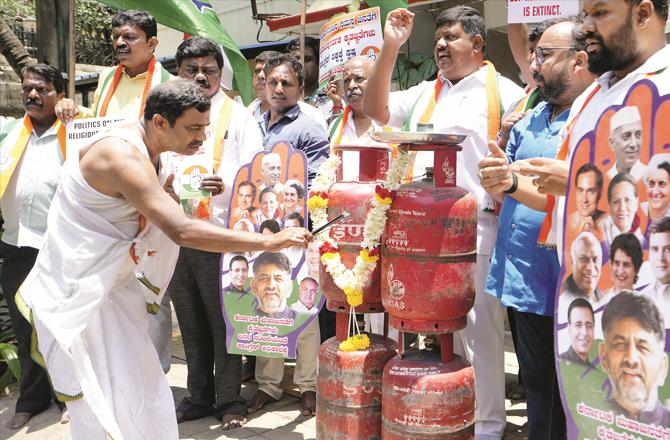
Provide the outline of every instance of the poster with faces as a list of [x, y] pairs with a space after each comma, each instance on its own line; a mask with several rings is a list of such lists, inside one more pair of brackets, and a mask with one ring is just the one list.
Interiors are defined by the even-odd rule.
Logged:
[[[319, 260], [318, 249], [315, 260], [313, 249], [306, 251], [300, 245], [275, 252], [224, 253], [221, 258], [220, 277], [222, 312], [226, 323], [227, 347], [229, 353], [257, 356], [295, 358], [297, 339], [301, 332], [313, 323], [326, 300], [319, 287]], [[306, 227], [307, 217], [307, 158], [303, 152], [292, 148], [289, 143], [279, 142], [268, 151], [258, 153], [251, 162], [240, 169], [235, 179], [229, 213], [228, 226], [235, 231], [273, 234], [290, 227]]]
[[559, 377], [571, 438], [670, 438], [670, 382], [668, 378], [668, 352], [670, 343], [670, 172], [670, 96], [660, 96], [652, 81], [642, 80], [633, 86], [622, 103], [608, 108], [597, 119], [593, 130], [580, 138], [572, 158], [564, 219], [563, 262], [556, 300], [555, 324]]

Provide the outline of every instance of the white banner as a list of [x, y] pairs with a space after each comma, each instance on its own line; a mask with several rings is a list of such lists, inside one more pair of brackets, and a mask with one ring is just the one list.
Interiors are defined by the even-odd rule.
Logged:
[[365, 56], [375, 59], [380, 51], [383, 40], [381, 25], [380, 7], [376, 7], [334, 17], [322, 26], [320, 33], [320, 47], [319, 80], [320, 88], [325, 88], [333, 76], [341, 76], [343, 66], [349, 59], [359, 56]]
[[508, 23], [532, 23], [541, 22], [545, 20], [579, 14], [579, 0], [507, 0], [508, 12]]
[[66, 126], [66, 153], [67, 157], [72, 157], [79, 152], [79, 150], [89, 144], [95, 135], [104, 130], [125, 120], [124, 118], [114, 117], [100, 117], [94, 118], [77, 119], [69, 122]]

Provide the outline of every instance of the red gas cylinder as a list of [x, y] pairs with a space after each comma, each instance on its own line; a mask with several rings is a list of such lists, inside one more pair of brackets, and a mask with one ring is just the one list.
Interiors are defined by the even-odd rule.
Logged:
[[[384, 180], [388, 169], [390, 148], [382, 146], [349, 146], [337, 145], [334, 150], [343, 161], [337, 172], [337, 181], [332, 185], [328, 194], [328, 219], [331, 220], [346, 211], [350, 214], [348, 218], [330, 228], [329, 235], [336, 242], [343, 264], [348, 268], [352, 268], [361, 249], [360, 244], [363, 240], [364, 226], [370, 206], [370, 201], [374, 195], [376, 186]], [[321, 289], [326, 296], [328, 310], [345, 313], [349, 309], [345, 294], [334, 282], [322, 263], [320, 270]], [[357, 312], [384, 312], [381, 300], [380, 269], [379, 262], [371, 277], [371, 282], [363, 291], [363, 303], [355, 308]], [[346, 152], [359, 153], [358, 181], [345, 179], [348, 164]]]
[[404, 144], [400, 147], [419, 151], [434, 150], [434, 174], [429, 170], [425, 179], [402, 185], [397, 192], [389, 210], [382, 250], [382, 302], [390, 317], [390, 325], [400, 330], [417, 333], [435, 333], [452, 332], [466, 327], [466, 315], [473, 305], [475, 296], [475, 276], [477, 221], [477, 206], [475, 198], [465, 190], [456, 186], [456, 152], [460, 150], [460, 146], [438, 145], [412, 145]]
[[439, 354], [430, 351], [412, 349], [405, 352], [402, 357], [396, 357], [387, 363], [384, 369], [382, 392], [382, 440], [434, 440], [462, 440], [474, 438], [475, 405], [474, 380], [474, 369], [466, 360], [454, 355], [450, 362], [440, 362]]
[[344, 352], [339, 350], [340, 341], [332, 337], [321, 345], [319, 353], [319, 369], [317, 379], [317, 412], [316, 419], [317, 439], [324, 440], [358, 439], [363, 440], [381, 439], [381, 411], [382, 376], [385, 364], [395, 356], [397, 344], [392, 340], [376, 334], [370, 334], [371, 346], [367, 351]]

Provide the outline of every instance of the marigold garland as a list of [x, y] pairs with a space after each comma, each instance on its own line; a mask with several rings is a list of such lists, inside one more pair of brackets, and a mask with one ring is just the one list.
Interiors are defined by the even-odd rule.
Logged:
[[[387, 213], [396, 191], [400, 186], [403, 178], [406, 174], [410, 164], [409, 156], [406, 151], [398, 150], [398, 154], [387, 173], [386, 180], [375, 188], [375, 194], [372, 198], [364, 226], [362, 248], [357, 257], [353, 268], [349, 269], [343, 264], [336, 244], [327, 234], [323, 234], [323, 243], [320, 248], [321, 261], [337, 286], [344, 291], [352, 314], [354, 307], [363, 303], [363, 290], [368, 284], [379, 259], [380, 249], [380, 239], [386, 225]], [[328, 192], [336, 179], [337, 170], [341, 163], [340, 157], [332, 154], [321, 166], [317, 175], [312, 184], [312, 188], [307, 204], [315, 229], [328, 222]], [[371, 343], [367, 335], [360, 334], [356, 324], [355, 335], [340, 343], [340, 349], [346, 351], [367, 349]]]

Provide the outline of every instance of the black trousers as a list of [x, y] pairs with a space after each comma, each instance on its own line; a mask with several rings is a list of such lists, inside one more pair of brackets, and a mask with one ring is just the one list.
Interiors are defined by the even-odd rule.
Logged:
[[554, 440], [561, 440], [566, 438], [566, 422], [559, 391], [555, 366], [553, 340], [553, 318], [530, 313], [520, 312], [513, 310], [517, 331], [517, 354], [526, 394], [528, 422], [528, 438], [535, 440], [549, 439]]
[[213, 404], [216, 408], [216, 415], [220, 417], [224, 414], [246, 414], [246, 401], [240, 396], [242, 367], [241, 355], [228, 354], [226, 347], [226, 328], [222, 313], [220, 298], [219, 275], [220, 254], [201, 251], [182, 247], [169, 290], [179, 325], [185, 350], [187, 367], [187, 386], [193, 404], [207, 406]]
[[[514, 317], [514, 309], [511, 307], [506, 307], [506, 311], [510, 328], [510, 330], [512, 337], [513, 346], [515, 351], [515, 356], [518, 349], [518, 339], [516, 323]], [[519, 365], [518, 382], [521, 385], [523, 385], [523, 381], [521, 371], [521, 365]], [[517, 360], [518, 363], [518, 357]]]
[[0, 247], [5, 258], [0, 277], [0, 284], [9, 309], [11, 322], [18, 346], [18, 353], [22, 374], [19, 388], [20, 392], [16, 404], [15, 412], [24, 412], [32, 414], [36, 414], [48, 408], [53, 397], [51, 386], [46, 371], [31, 358], [31, 344], [32, 326], [20, 313], [15, 302], [15, 296], [16, 292], [34, 265], [39, 250], [29, 247], [17, 247], [1, 242]]

